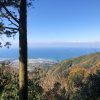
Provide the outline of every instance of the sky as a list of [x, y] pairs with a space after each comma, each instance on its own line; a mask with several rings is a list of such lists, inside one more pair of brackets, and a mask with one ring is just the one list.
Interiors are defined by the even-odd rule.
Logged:
[[95, 42], [100, 41], [100, 0], [36, 0], [38, 1], [34, 2], [34, 10], [32, 7], [28, 12], [28, 34], [29, 41], [34, 42], [41, 42], [45, 43], [50, 42]]
[[[60, 44], [60, 45], [68, 43], [79, 42], [86, 42], [84, 43], [91, 42], [100, 42], [100, 0], [35, 0], [35, 2], [33, 2], [34, 8], [28, 8], [28, 42], [30, 46], [35, 45], [45, 45]], [[14, 43], [16, 43], [18, 44], [17, 38]]]

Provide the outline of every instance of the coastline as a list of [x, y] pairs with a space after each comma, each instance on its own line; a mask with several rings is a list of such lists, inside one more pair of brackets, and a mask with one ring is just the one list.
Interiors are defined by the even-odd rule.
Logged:
[[[28, 71], [31, 72], [35, 69], [33, 68], [48, 68], [58, 63], [58, 61], [50, 59], [47, 59], [39, 58], [37, 59], [28, 59]], [[17, 68], [18, 69], [19, 68], [19, 64], [18, 59], [5, 58], [1, 58], [0, 61], [0, 66], [8, 66], [13, 68]]]

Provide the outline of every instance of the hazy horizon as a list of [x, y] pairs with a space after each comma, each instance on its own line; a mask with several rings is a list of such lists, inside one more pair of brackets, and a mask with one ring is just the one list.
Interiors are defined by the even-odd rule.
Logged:
[[[97, 42], [81, 42], [77, 41], [79, 42], [75, 42], [71, 41], [73, 42], [28, 42], [28, 47], [31, 48], [44, 47], [42, 48], [47, 47], [82, 47], [85, 48], [83, 47], [90, 48], [100, 48], [100, 42], [99, 41]], [[10, 48], [18, 48], [18, 44], [19, 46], [18, 42], [14, 42], [12, 43], [11, 41], [12, 44]]]

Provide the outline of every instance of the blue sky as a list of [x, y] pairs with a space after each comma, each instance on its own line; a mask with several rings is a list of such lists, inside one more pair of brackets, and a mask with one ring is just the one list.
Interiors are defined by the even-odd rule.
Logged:
[[29, 8], [28, 11], [28, 39], [29, 45], [31, 45], [36, 44], [34, 45], [40, 44], [38, 45], [45, 44], [53, 44], [64, 43], [64, 44], [67, 42], [99, 42], [100, 40], [100, 0], [36, 0], [33, 5], [34, 5], [35, 8]]
[[45, 43], [50, 42], [88, 42], [93, 41], [91, 42], [99, 41], [100, 39], [100, 0], [37, 0], [34, 3], [35, 8], [33, 9], [29, 9], [28, 18], [28, 35], [29, 41], [36, 42], [41, 42]]

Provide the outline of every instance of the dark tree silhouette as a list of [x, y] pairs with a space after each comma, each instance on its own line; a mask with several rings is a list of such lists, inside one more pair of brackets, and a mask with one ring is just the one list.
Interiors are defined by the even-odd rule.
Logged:
[[[25, 0], [0, 0], [0, 37], [3, 41], [2, 36], [2, 35], [6, 35], [8, 37], [13, 37], [17, 34], [15, 33], [19, 33], [19, 85], [20, 97], [19, 95], [20, 100], [27, 100], [28, 96], [26, 95], [28, 94], [27, 91], [27, 81], [28, 83], [27, 74], [27, 6], [31, 6], [32, 2], [32, 0], [27, 0], [29, 1]], [[4, 46], [7, 46], [9, 49], [9, 47], [11, 44], [10, 42], [4, 41], [3, 42], [5, 42]], [[3, 45], [1, 41], [0, 44], [1, 48]]]
[[26, 0], [21, 0], [20, 3], [20, 18], [19, 22], [20, 20], [19, 29], [19, 56], [20, 54], [19, 59], [19, 66], [20, 64], [19, 73], [19, 79], [20, 93], [20, 100], [25, 100], [26, 99], [27, 100], [28, 97], [27, 96], [28, 92], [27, 94], [27, 85], [28, 81], [27, 76], [27, 17], [26, 4]]

